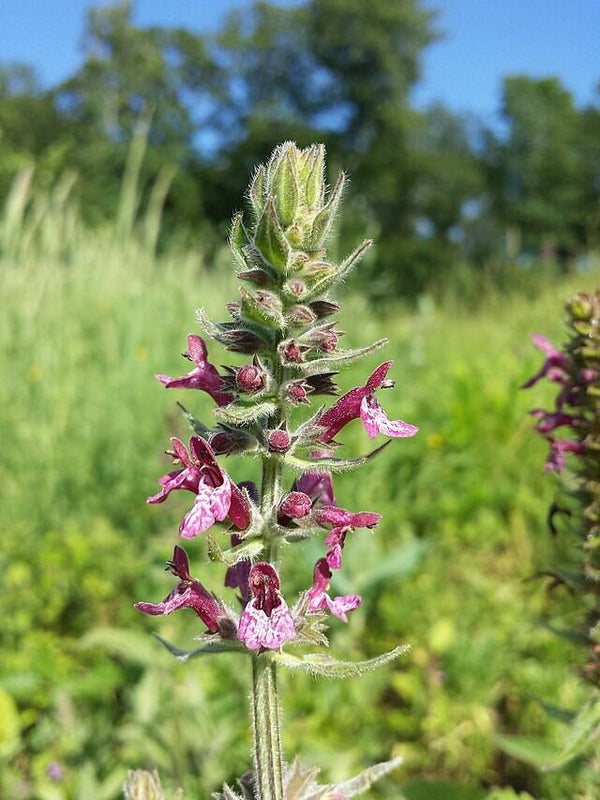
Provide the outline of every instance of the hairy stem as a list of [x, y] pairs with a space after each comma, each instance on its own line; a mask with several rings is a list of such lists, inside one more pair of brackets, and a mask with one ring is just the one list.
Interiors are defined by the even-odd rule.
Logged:
[[283, 800], [283, 759], [281, 739], [280, 710], [278, 700], [276, 666], [267, 653], [252, 655], [252, 695], [251, 699], [252, 711], [255, 782], [255, 800]]

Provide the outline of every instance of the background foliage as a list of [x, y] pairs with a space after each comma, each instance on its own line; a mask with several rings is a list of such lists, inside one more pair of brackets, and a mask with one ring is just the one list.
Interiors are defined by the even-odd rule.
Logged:
[[[186, 797], [208, 797], [218, 784], [245, 769], [249, 740], [244, 710], [248, 679], [231, 655], [189, 665], [176, 663], [149, 634], [154, 626], [134, 611], [133, 601], [160, 599], [171, 587], [162, 567], [172, 548], [181, 511], [176, 498], [159, 511], [144, 506], [166, 464], [161, 451], [172, 431], [187, 432], [174, 400], [192, 403], [199, 417], [210, 412], [210, 401], [162, 390], [153, 373], [177, 374], [198, 305], [219, 319], [234, 290], [224, 228], [254, 165], [280, 140], [327, 141], [333, 171], [343, 163], [353, 178], [337, 242], [341, 256], [368, 234], [379, 244], [346, 289], [343, 324], [350, 345], [389, 336], [397, 388], [384, 398], [388, 412], [421, 425], [420, 436], [390, 448], [360, 476], [341, 476], [336, 485], [341, 506], [380, 511], [385, 517], [377, 531], [357, 534], [348, 549], [338, 591], [359, 590], [368, 599], [347, 627], [339, 623], [333, 645], [341, 657], [367, 657], [407, 640], [413, 650], [400, 664], [350, 683], [330, 684], [292, 675], [285, 683], [286, 751], [321, 765], [332, 780], [397, 753], [406, 763], [378, 795], [433, 800], [593, 797], [589, 763], [581, 757], [548, 774], [529, 765], [563, 744], [568, 713], [581, 708], [589, 694], [576, 675], [581, 653], [548, 627], [571, 628], [579, 616], [569, 597], [536, 576], [550, 564], [554, 548], [545, 521], [555, 482], [543, 473], [544, 447], [531, 432], [528, 408], [553, 402], [542, 385], [530, 396], [518, 389], [541, 363], [528, 338], [535, 330], [562, 341], [561, 304], [570, 293], [597, 283], [599, 108], [578, 109], [558, 81], [513, 76], [503, 86], [504, 136], [438, 107], [418, 114], [409, 103], [409, 89], [419, 77], [419, 55], [436, 34], [434, 19], [414, 2], [365, 4], [314, 0], [292, 9], [259, 2], [209, 39], [183, 31], [135, 29], [128, 3], [91, 10], [87, 25], [88, 56], [80, 72], [62, 86], [43, 91], [27, 67], [6, 67], [0, 81], [1, 294], [8, 299], [0, 316], [0, 420], [3, 499], [0, 696], [0, 796], [28, 800], [111, 800], [118, 797], [127, 768], [157, 766], [167, 787], [184, 786]], [[197, 631], [194, 617], [164, 619], [160, 634], [186, 648]], [[306, 588], [315, 556], [308, 543], [285, 591]], [[347, 452], [358, 454], [368, 446], [359, 425], [343, 433]], [[362, 381], [376, 359], [357, 374], [342, 375], [343, 390]], [[190, 557], [200, 570], [204, 544], [194, 541]], [[215, 566], [200, 577], [216, 589], [221, 578]], [[338, 36], [351, 28], [356, 46], [350, 51]], [[254, 478], [231, 465], [236, 480]]]

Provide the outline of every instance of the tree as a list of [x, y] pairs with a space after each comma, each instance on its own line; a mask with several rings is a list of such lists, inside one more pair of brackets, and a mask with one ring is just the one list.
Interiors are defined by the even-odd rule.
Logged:
[[579, 115], [571, 95], [556, 78], [538, 80], [523, 76], [515, 76], [504, 79], [502, 109], [508, 133], [502, 140], [495, 137], [490, 140], [489, 159], [497, 213], [504, 222], [520, 231], [522, 242], [526, 248], [539, 250], [544, 244], [571, 251], [580, 240], [582, 193], [581, 171], [582, 165], [579, 144]]

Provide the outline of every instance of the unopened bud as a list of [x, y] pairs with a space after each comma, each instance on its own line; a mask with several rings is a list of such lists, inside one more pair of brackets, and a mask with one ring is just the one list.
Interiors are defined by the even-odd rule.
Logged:
[[294, 519], [299, 519], [309, 515], [312, 508], [312, 502], [310, 497], [305, 493], [296, 491], [292, 491], [285, 495], [280, 504], [279, 509], [279, 517]]
[[253, 364], [243, 366], [236, 372], [235, 379], [237, 388], [242, 392], [255, 393], [264, 387], [265, 379], [264, 370]]
[[296, 405], [304, 403], [308, 403], [308, 389], [300, 383], [290, 383], [285, 388], [285, 395], [288, 400]]
[[297, 305], [289, 312], [288, 317], [289, 321], [298, 325], [309, 325], [316, 321], [317, 318], [315, 314], [308, 306], [302, 305]]
[[292, 339], [283, 343], [280, 347], [281, 354], [283, 363], [291, 363], [289, 364], [301, 363], [305, 360], [304, 353], [310, 349], [307, 345], [303, 345]]
[[291, 447], [292, 439], [288, 431], [283, 428], [278, 428], [278, 429], [270, 431], [268, 435], [268, 442], [269, 450], [278, 453], [285, 453]]
[[301, 279], [294, 278], [285, 282], [283, 289], [285, 293], [294, 298], [301, 299], [307, 295], [307, 286]]

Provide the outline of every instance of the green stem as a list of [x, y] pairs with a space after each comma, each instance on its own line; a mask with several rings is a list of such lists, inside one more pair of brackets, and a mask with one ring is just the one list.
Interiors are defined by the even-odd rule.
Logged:
[[251, 698], [253, 730], [254, 764], [256, 782], [255, 787], [255, 797], [259, 800], [283, 800], [283, 758], [281, 738], [280, 710], [278, 700], [276, 666], [267, 653], [252, 655], [252, 694]]

